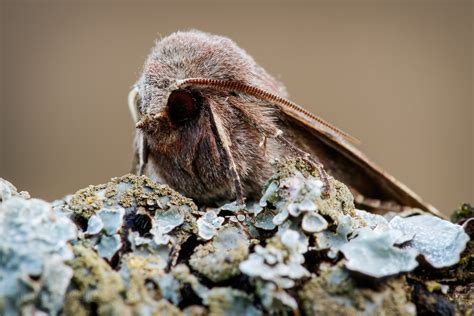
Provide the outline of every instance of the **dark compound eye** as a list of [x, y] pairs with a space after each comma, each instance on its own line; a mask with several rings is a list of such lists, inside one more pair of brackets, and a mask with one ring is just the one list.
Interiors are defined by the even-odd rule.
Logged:
[[168, 99], [168, 103], [167, 103], [169, 117], [172, 122], [179, 122], [187, 120], [192, 118], [196, 116], [198, 112], [198, 106], [196, 100], [190, 92], [183, 90], [177, 90], [172, 92]]

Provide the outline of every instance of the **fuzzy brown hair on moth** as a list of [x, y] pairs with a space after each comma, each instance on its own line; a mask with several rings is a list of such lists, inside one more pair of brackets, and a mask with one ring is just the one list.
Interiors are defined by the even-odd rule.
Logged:
[[252, 57], [228, 38], [193, 30], [185, 32], [176, 32], [158, 41], [145, 62], [142, 73], [129, 95], [129, 105], [137, 127], [135, 142], [136, 161], [134, 167], [136, 173], [146, 175], [154, 180], [168, 185], [199, 203], [209, 205], [236, 199], [241, 204], [247, 199], [254, 199], [260, 196], [265, 183], [275, 170], [272, 160], [297, 155], [311, 162], [317, 168], [324, 181], [329, 175], [347, 184], [353, 193], [357, 204], [381, 211], [400, 211], [407, 207], [420, 209], [440, 215], [436, 209], [423, 201], [403, 184], [374, 164], [361, 153], [354, 144], [356, 139], [287, 99], [286, 88], [256, 63]]

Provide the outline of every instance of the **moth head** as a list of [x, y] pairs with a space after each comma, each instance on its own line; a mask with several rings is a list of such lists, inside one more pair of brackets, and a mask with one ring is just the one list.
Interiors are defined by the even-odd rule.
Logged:
[[195, 123], [194, 121], [198, 119], [202, 105], [201, 106], [202, 99], [197, 92], [189, 89], [176, 89], [169, 92], [167, 98], [161, 107], [155, 107], [159, 110], [148, 113], [144, 113], [142, 104], [142, 100], [138, 88], [134, 87], [129, 93], [128, 100], [129, 109], [137, 128], [141, 129], [146, 132], [158, 132], [165, 127], [169, 131], [182, 128], [183, 126]]
[[[146, 62], [141, 76], [136, 84], [137, 94], [131, 95], [133, 114], [138, 121], [137, 125], [145, 134], [153, 136], [155, 142], [158, 135], [161, 143], [170, 145], [186, 135], [203, 135], [209, 127], [210, 111], [214, 111], [227, 129], [233, 128], [232, 119], [237, 120], [238, 115], [242, 116], [234, 105], [238, 104], [255, 103], [259, 100], [264, 104], [286, 111], [291, 115], [301, 115], [309, 117], [324, 128], [328, 128], [339, 133], [340, 131], [287, 100], [285, 88], [261, 67], [243, 50], [228, 38], [195, 31], [177, 32], [157, 42]], [[260, 109], [254, 107], [254, 114], [258, 117]], [[202, 81], [193, 81], [193, 77]], [[262, 109], [262, 118], [266, 110]]]
[[[164, 109], [168, 104], [168, 100], [175, 89], [179, 90], [176, 86], [176, 82], [188, 78], [203, 78], [235, 81], [257, 86], [281, 95], [286, 96], [285, 88], [256, 63], [248, 54], [228, 38], [193, 30], [186, 32], [176, 32], [158, 41], [145, 62], [142, 73], [135, 86], [139, 98], [136, 119], [139, 120], [138, 116], [149, 115], [157, 115], [160, 111], [164, 116]], [[196, 89], [186, 89], [197, 102], [200, 97], [204, 100], [218, 96], [210, 89], [194, 88]], [[225, 104], [224, 100], [230, 94], [226, 93], [218, 93], [223, 99], [219, 102]], [[186, 95], [182, 95], [180, 100], [187, 100]], [[192, 102], [186, 102], [187, 106]], [[196, 112], [190, 110], [190, 114]]]

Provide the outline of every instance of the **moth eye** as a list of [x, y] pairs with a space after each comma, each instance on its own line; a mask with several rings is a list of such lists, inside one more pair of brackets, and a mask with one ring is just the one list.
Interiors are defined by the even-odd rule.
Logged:
[[167, 104], [169, 117], [172, 122], [179, 122], [187, 120], [192, 118], [196, 116], [198, 112], [197, 102], [191, 93], [187, 91], [182, 90], [178, 90], [172, 92], [168, 99], [168, 103]]

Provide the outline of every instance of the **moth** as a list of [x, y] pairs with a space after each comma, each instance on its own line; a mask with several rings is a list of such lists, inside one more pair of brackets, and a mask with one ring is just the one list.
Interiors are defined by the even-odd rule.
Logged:
[[154, 180], [168, 185], [199, 203], [208, 205], [236, 199], [240, 203], [260, 196], [265, 183], [274, 171], [273, 159], [297, 155], [312, 161], [324, 177], [331, 176], [349, 186], [354, 195], [356, 204], [377, 211], [400, 211], [406, 208], [417, 208], [441, 216], [434, 207], [424, 202], [407, 187], [373, 163], [355, 145], [355, 138], [287, 99], [287, 93], [285, 87], [256, 63], [252, 57], [228, 38], [193, 30], [185, 32], [176, 32], [158, 41], [145, 62], [142, 73], [129, 95], [129, 107], [136, 125], [134, 171], [146, 175]]

